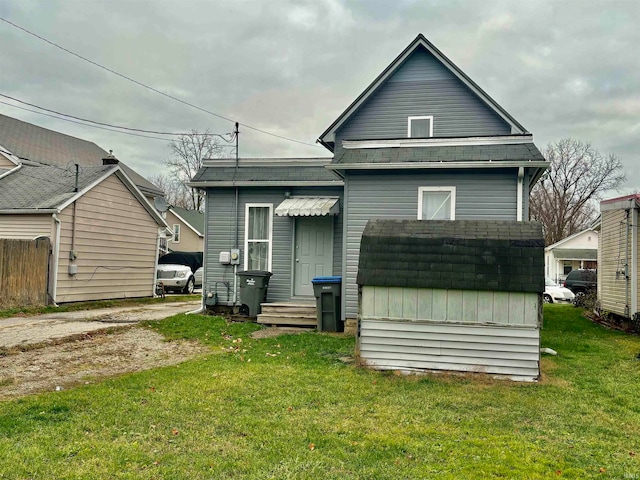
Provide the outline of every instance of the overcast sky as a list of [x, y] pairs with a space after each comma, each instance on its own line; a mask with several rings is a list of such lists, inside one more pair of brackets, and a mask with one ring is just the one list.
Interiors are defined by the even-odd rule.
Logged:
[[[0, 0], [0, 15], [22, 27], [113, 70], [210, 111], [245, 124], [313, 145], [320, 134], [419, 33], [423, 34], [533, 134], [539, 148], [566, 136], [590, 142], [603, 153], [619, 155], [629, 177], [622, 194], [640, 190], [640, 0], [508, 1], [366, 1], [314, 0], [307, 2], [278, 0], [194, 1], [163, 0], [143, 1], [56, 1]], [[232, 123], [178, 103], [89, 64], [7, 24], [0, 21], [0, 92], [49, 109], [112, 124], [152, 130], [232, 132]], [[165, 171], [164, 162], [170, 153], [166, 141], [129, 136], [70, 123], [0, 104], [0, 113], [97, 143], [146, 176]], [[241, 127], [240, 150], [241, 157], [328, 156], [326, 149], [282, 140]]]

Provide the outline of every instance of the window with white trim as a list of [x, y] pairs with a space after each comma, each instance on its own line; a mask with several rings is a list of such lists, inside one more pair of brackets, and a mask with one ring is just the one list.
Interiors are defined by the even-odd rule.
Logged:
[[180, 225], [178, 224], [174, 224], [173, 227], [173, 237], [172, 239], [173, 243], [179, 243], [180, 241]]
[[428, 138], [433, 137], [433, 116], [408, 116], [408, 132], [407, 134], [408, 138]]
[[245, 247], [244, 264], [245, 270], [262, 270], [271, 271], [272, 249], [272, 238], [273, 204], [246, 204], [245, 217]]
[[456, 187], [418, 187], [418, 220], [455, 220]]

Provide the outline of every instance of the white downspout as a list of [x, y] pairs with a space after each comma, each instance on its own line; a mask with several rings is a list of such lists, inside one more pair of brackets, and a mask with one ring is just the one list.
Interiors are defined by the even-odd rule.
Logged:
[[152, 297], [156, 297], [156, 289], [157, 281], [159, 252], [160, 242], [161, 236], [166, 235], [164, 232], [164, 227], [158, 227], [157, 232], [156, 247], [156, 251], [155, 253], [156, 259], [154, 263], [154, 270], [152, 284]]
[[523, 200], [524, 178], [524, 167], [519, 167], [518, 171], [517, 186], [517, 221], [523, 221]]
[[638, 221], [640, 220], [639, 215], [639, 208], [632, 208], [631, 226], [632, 224], [631, 233], [631, 272], [630, 270], [631, 278], [631, 305], [632, 309], [630, 312], [630, 317], [632, 318], [634, 314], [640, 312], [640, 308], [638, 296], [638, 267], [640, 262], [638, 256], [639, 228]]
[[52, 300], [55, 306], [58, 306], [56, 301], [57, 293], [58, 267], [59, 262], [60, 240], [61, 222], [56, 213], [55, 212], [52, 216], [54, 223], [55, 232], [54, 236], [53, 257], [53, 270], [52, 274], [51, 295]]

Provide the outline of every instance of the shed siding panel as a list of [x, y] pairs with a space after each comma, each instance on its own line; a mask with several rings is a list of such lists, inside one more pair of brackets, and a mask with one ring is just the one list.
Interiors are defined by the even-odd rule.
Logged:
[[624, 276], [615, 272], [624, 271], [624, 265], [626, 261], [626, 230], [623, 226], [626, 220], [624, 210], [602, 211], [602, 226], [599, 241], [600, 258], [598, 264], [598, 279], [602, 309], [621, 315], [625, 315], [626, 295], [626, 282]]
[[[220, 303], [228, 305], [233, 304], [233, 266], [219, 264], [219, 252], [231, 250], [235, 245], [235, 191], [231, 188], [207, 189], [206, 200], [207, 204], [206, 217], [207, 239], [205, 261], [207, 266], [204, 284], [206, 290], [213, 291], [217, 282], [228, 282], [228, 287], [222, 283], [218, 283], [217, 289]], [[292, 261], [294, 226], [294, 217], [279, 217], [274, 214], [273, 218], [272, 253], [272, 276], [269, 283], [267, 298], [268, 302], [290, 301], [292, 294]], [[241, 250], [241, 262], [237, 270], [242, 271], [244, 263], [244, 242], [245, 212], [247, 203], [263, 203], [273, 205], [274, 210], [285, 198], [285, 190], [296, 196], [342, 196], [342, 188], [286, 188], [282, 187], [264, 188], [250, 188], [242, 187], [239, 192], [238, 221], [238, 246]], [[333, 274], [340, 275], [342, 262], [342, 245], [343, 231], [341, 215], [332, 216], [334, 229], [333, 244]]]
[[420, 370], [449, 370], [488, 373], [507, 376], [517, 380], [534, 381], [539, 375], [539, 328], [525, 328], [494, 327], [475, 325], [443, 324], [424, 322], [400, 322], [362, 318], [360, 325], [359, 350], [361, 359], [366, 365], [379, 369]]
[[453, 74], [444, 67], [426, 50], [420, 49], [414, 53], [379, 90], [371, 96], [336, 133], [336, 151], [340, 150], [343, 140], [407, 138], [408, 116], [433, 116], [433, 135], [437, 137], [447, 137], [509, 134], [512, 130], [507, 123], [481, 100]]
[[[51, 238], [53, 229], [53, 220], [49, 213], [44, 215], [0, 215], [0, 238], [15, 239], [33, 239], [38, 236], [47, 236]], [[54, 240], [52, 237], [52, 244]]]
[[154, 276], [157, 252], [158, 225], [141, 204], [116, 176], [112, 175], [76, 201], [76, 220], [75, 249], [78, 258], [73, 262], [78, 265], [78, 274], [74, 276], [68, 275], [69, 253], [72, 247], [72, 205], [64, 209], [59, 216], [61, 221], [60, 252], [56, 302], [69, 302], [104, 299], [153, 296], [155, 281]]
[[[396, 287], [368, 286], [361, 286], [363, 305], [361, 318], [368, 318], [406, 320], [412, 319], [453, 323], [486, 324], [517, 326], [537, 326], [539, 321], [540, 297], [535, 293], [482, 291], [402, 288]], [[495, 311], [495, 305], [502, 306], [503, 315], [487, 316], [483, 310]], [[431, 299], [418, 303], [416, 312], [416, 299]], [[368, 304], [374, 305], [374, 308], [367, 308]]]
[[418, 186], [456, 186], [456, 219], [465, 220], [516, 220], [517, 190], [517, 169], [499, 169], [494, 171], [481, 170], [463, 171], [446, 171], [430, 172], [418, 171], [396, 174], [392, 172], [351, 174], [347, 177], [346, 200], [348, 207], [346, 222], [346, 270], [343, 274], [344, 287], [343, 291], [344, 297], [343, 311], [347, 317], [355, 318], [357, 311], [357, 292], [356, 279], [361, 236], [368, 220], [374, 218], [416, 219], [418, 208]]
[[167, 242], [168, 246], [172, 251], [191, 252], [203, 252], [203, 239], [190, 228], [175, 216], [171, 211], [166, 211], [166, 221], [172, 230], [175, 223], [180, 225], [180, 240], [177, 244], [173, 241], [173, 237], [170, 237]]

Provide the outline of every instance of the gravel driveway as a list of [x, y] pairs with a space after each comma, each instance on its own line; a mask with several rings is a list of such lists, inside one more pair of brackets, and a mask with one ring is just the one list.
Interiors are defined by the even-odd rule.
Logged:
[[138, 321], [161, 319], [179, 313], [195, 310], [201, 302], [181, 302], [175, 303], [50, 314], [41, 316], [0, 319], [0, 347], [4, 352], [0, 357], [0, 400], [45, 391], [55, 391], [70, 388], [75, 385], [93, 383], [101, 378], [168, 365], [176, 364], [200, 354], [211, 352], [210, 348], [194, 342], [178, 341], [167, 342], [162, 335], [148, 329], [135, 326]]

